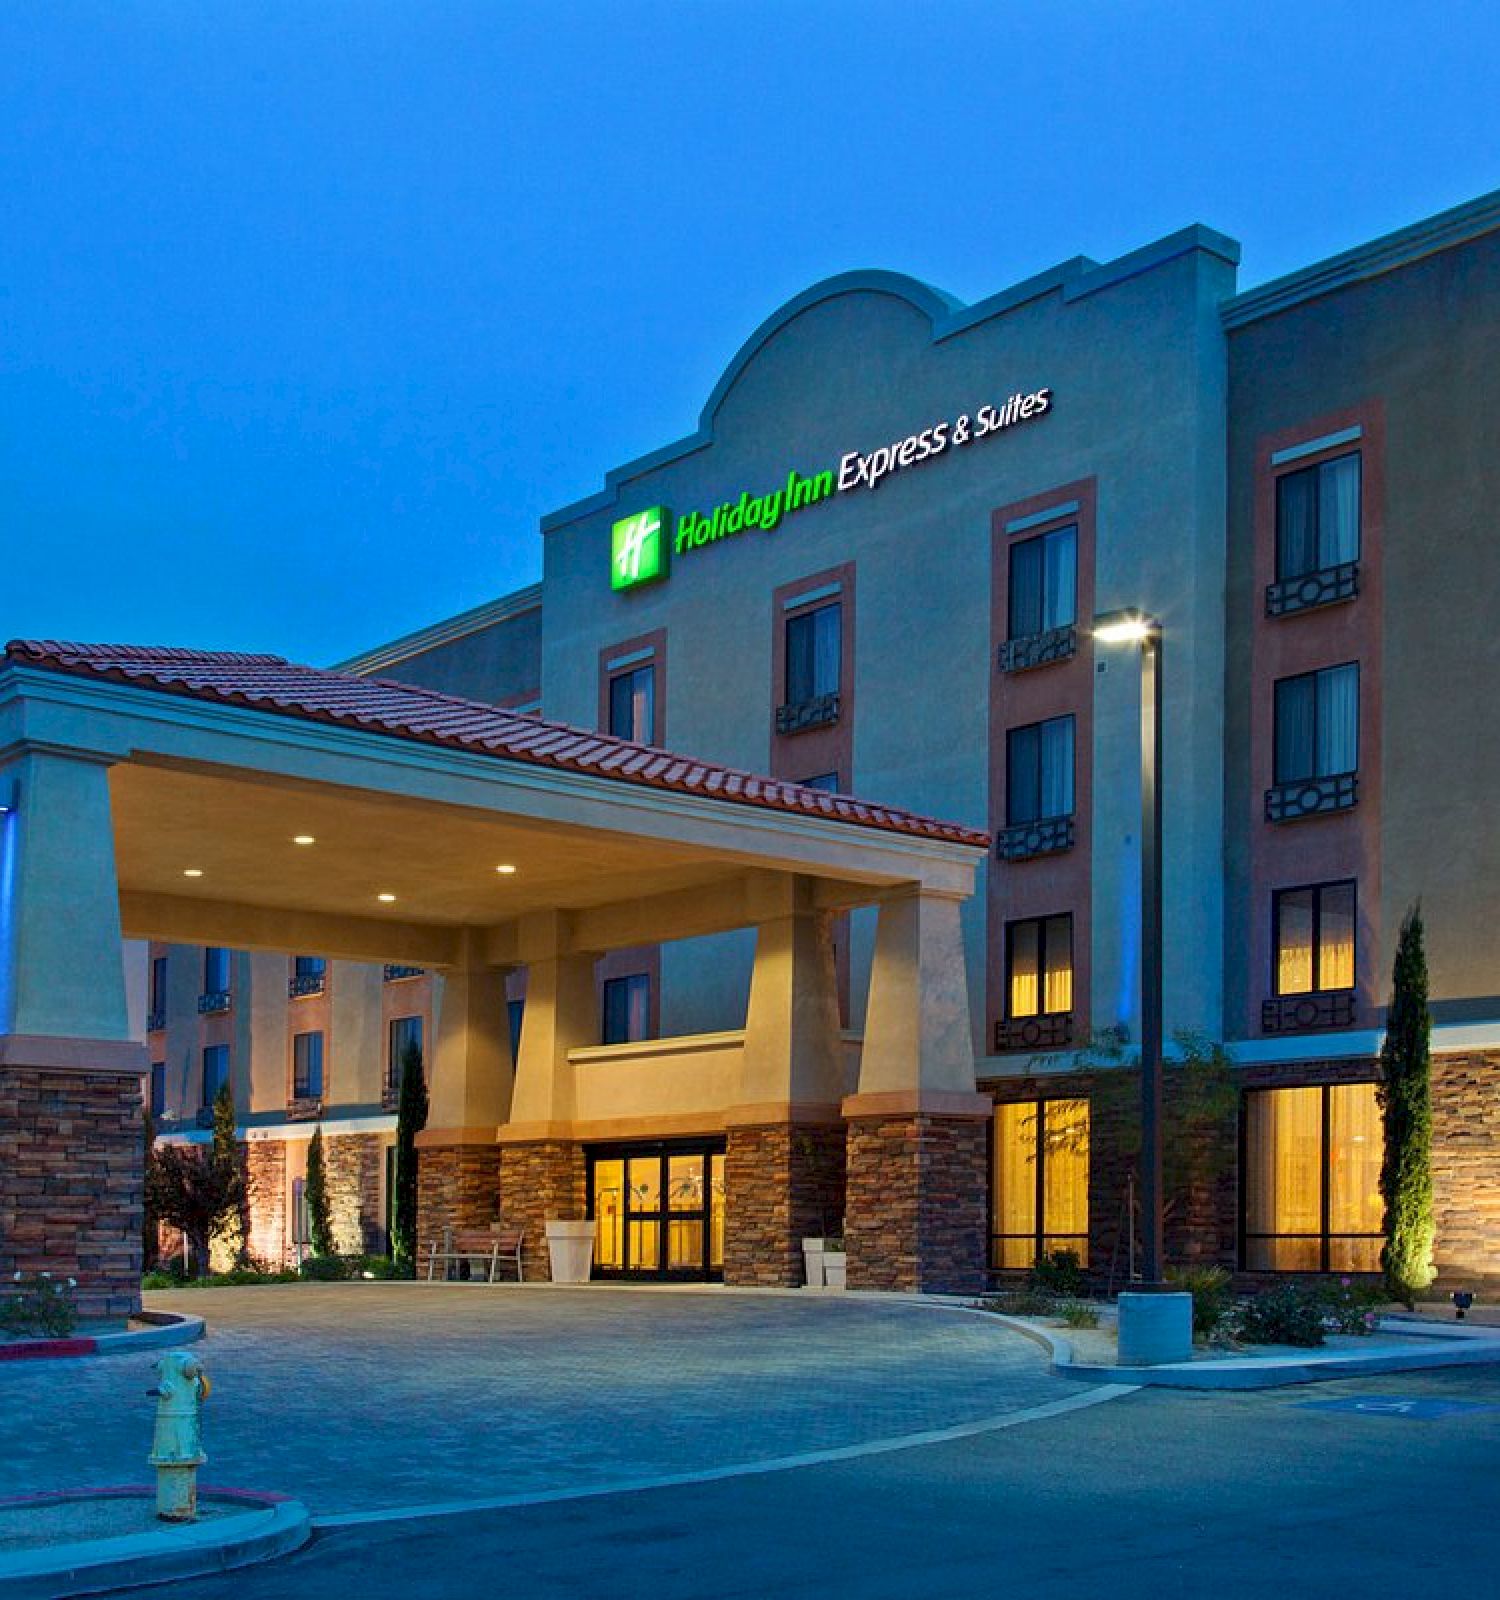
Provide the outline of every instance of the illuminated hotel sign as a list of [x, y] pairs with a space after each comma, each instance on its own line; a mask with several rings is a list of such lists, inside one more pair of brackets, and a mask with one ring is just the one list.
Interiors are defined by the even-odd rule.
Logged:
[[974, 413], [938, 422], [904, 438], [866, 452], [850, 451], [841, 457], [837, 467], [806, 476], [792, 469], [782, 484], [755, 495], [745, 491], [707, 511], [688, 512], [677, 520], [674, 536], [671, 512], [664, 506], [655, 506], [615, 522], [611, 530], [611, 587], [619, 592], [666, 578], [669, 554], [679, 557], [753, 528], [770, 534], [789, 515], [843, 493], [866, 489], [873, 491], [892, 473], [917, 466], [1048, 413], [1054, 401], [1050, 387], [1029, 392], [1012, 394], [1001, 406], [983, 405]]

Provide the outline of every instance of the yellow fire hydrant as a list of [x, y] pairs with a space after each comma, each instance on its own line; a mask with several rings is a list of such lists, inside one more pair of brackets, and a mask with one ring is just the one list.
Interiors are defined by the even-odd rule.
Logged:
[[154, 1438], [149, 1463], [157, 1469], [157, 1518], [172, 1522], [191, 1522], [197, 1517], [197, 1470], [207, 1459], [202, 1447], [200, 1408], [211, 1392], [210, 1382], [198, 1358], [185, 1351], [171, 1351], [154, 1363], [159, 1385], [147, 1393], [157, 1398]]

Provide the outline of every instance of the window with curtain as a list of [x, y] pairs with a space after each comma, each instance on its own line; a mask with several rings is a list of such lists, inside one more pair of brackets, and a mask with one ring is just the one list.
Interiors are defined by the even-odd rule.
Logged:
[[602, 1014], [601, 1039], [603, 1044], [616, 1044], [639, 1041], [650, 1037], [650, 1006], [651, 990], [649, 974], [631, 974], [606, 980], [602, 987]]
[[1007, 1016], [1012, 1020], [1067, 1013], [1072, 1010], [1072, 919], [1070, 914], [1016, 921], [1008, 924], [1006, 943], [1006, 992]]
[[1074, 807], [1074, 716], [1068, 715], [1010, 730], [1007, 734], [1007, 825], [1012, 826], [1072, 815]]
[[655, 741], [655, 663], [647, 663], [628, 671], [616, 674], [609, 679], [609, 731], [611, 735], [649, 745]]
[[386, 1079], [388, 1091], [394, 1092], [399, 1090], [404, 1059], [408, 1046], [414, 1045], [419, 1052], [423, 1050], [423, 1019], [419, 1014], [391, 1018], [388, 1033], [388, 1049]]
[[1074, 1250], [1083, 1265], [1088, 1261], [1089, 1208], [1088, 1203], [1090, 1108], [1086, 1099], [1049, 1099], [996, 1105], [994, 1114], [992, 1185], [992, 1266], [998, 1269], [1024, 1269], [1055, 1250]]
[[201, 1104], [204, 1109], [211, 1109], [214, 1101], [221, 1088], [229, 1081], [229, 1047], [225, 1045], [215, 1045], [204, 1048], [202, 1056], [202, 1097]]
[[308, 1031], [295, 1034], [293, 1041], [293, 1096], [297, 1099], [321, 1099], [323, 1095], [324, 1034], [320, 1031]]
[[1018, 542], [1010, 549], [1008, 593], [1008, 638], [1022, 639], [1075, 623], [1076, 614], [1077, 525], [1070, 525]]
[[226, 992], [230, 989], [230, 951], [221, 947], [206, 947], [204, 954], [204, 971], [203, 992], [208, 994]]
[[1356, 451], [1280, 476], [1276, 481], [1276, 573], [1278, 580], [1295, 578], [1360, 559], [1361, 455]]
[[1355, 884], [1345, 881], [1281, 890], [1274, 895], [1273, 913], [1275, 994], [1295, 995], [1352, 989], [1355, 982]]
[[798, 705], [840, 692], [841, 684], [841, 602], [835, 601], [787, 617], [785, 628], [785, 704]]
[[1374, 1083], [1354, 1083], [1250, 1091], [1245, 1094], [1243, 1195], [1244, 1265], [1248, 1270], [1373, 1272], [1379, 1269], [1383, 1210], [1378, 1184], [1383, 1152], [1383, 1132]]
[[1352, 773], [1358, 769], [1359, 664], [1347, 663], [1276, 681], [1274, 693], [1274, 782], [1278, 784]]

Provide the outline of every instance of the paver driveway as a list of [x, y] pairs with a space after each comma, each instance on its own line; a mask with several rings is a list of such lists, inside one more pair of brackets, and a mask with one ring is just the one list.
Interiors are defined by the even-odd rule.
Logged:
[[[361, 1283], [229, 1289], [151, 1295], [150, 1305], [204, 1314], [211, 1333], [198, 1347], [216, 1385], [206, 1413], [207, 1482], [277, 1489], [329, 1513], [588, 1486], [728, 1466], [982, 1421], [1066, 1397], [1073, 1388], [1050, 1375], [1035, 1345], [986, 1318], [874, 1298], [753, 1294]], [[144, 1481], [151, 1426], [151, 1354], [0, 1366], [0, 1495], [73, 1485]]]

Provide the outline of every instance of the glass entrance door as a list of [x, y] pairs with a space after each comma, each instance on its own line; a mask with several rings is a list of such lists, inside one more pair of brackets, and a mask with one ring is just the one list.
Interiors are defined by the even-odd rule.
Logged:
[[699, 1140], [596, 1148], [588, 1153], [590, 1214], [596, 1222], [595, 1269], [596, 1275], [648, 1279], [713, 1279], [722, 1275], [724, 1224], [724, 1157], [722, 1141]]

